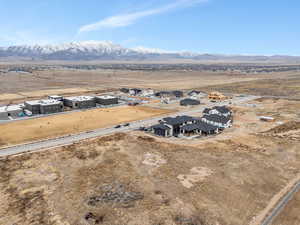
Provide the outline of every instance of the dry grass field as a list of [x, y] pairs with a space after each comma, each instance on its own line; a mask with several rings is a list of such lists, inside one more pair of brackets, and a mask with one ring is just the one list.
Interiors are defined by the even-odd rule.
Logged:
[[153, 117], [171, 112], [172, 111], [168, 110], [153, 108], [140, 106], [136, 107], [124, 106], [106, 109], [95, 109], [78, 112], [76, 112], [33, 119], [20, 121], [4, 124], [0, 124], [0, 130], [2, 130], [0, 138], [0, 146], [12, 145], [44, 139], [70, 134], [77, 133], [110, 126], [121, 123]]
[[229, 84], [215, 85], [211, 85], [207, 87], [200, 89], [207, 91], [211, 91], [216, 90], [227, 93], [238, 93], [258, 95], [267, 96], [282, 96], [291, 98], [300, 99], [300, 72], [296, 72], [296, 73], [287, 78], [267, 79], [256, 80], [248, 81], [236, 82]]
[[293, 75], [291, 72], [287, 73], [249, 74], [245, 75], [237, 72], [224, 72], [180, 71], [138, 71], [116, 70], [99, 70], [70, 70], [36, 71], [31, 74], [13, 73], [4, 74], [0, 75], [0, 101], [4, 102], [14, 101], [18, 101], [29, 98], [40, 98], [52, 94], [76, 94], [94, 92], [108, 90], [113, 90], [122, 87], [136, 87], [172, 90], [173, 89], [184, 89], [201, 88], [210, 85], [222, 85], [226, 84], [264, 79], [272, 79], [287, 78]]
[[[270, 199], [298, 174], [300, 169], [300, 129], [299, 116], [299, 101], [266, 99], [251, 102], [257, 107], [251, 107], [246, 105], [234, 106], [235, 118], [234, 126], [217, 136], [192, 140], [158, 138], [141, 132], [122, 133], [85, 141], [68, 146], [31, 154], [7, 157], [0, 160], [0, 224], [45, 225], [118, 225], [122, 224], [135, 225], [248, 225], [267, 206]], [[272, 115], [276, 111], [280, 112], [276, 115], [276, 122], [270, 123], [260, 122], [257, 117], [263, 113]], [[287, 223], [283, 225], [296, 225]]]
[[[138, 131], [117, 134], [83, 141], [68, 146], [55, 148], [35, 153], [0, 158], [0, 225], [174, 225], [244, 225], [255, 224], [256, 217], [262, 213], [274, 196], [300, 173], [300, 102], [295, 99], [300, 97], [300, 72], [282, 72], [251, 74], [243, 74], [236, 72], [168, 71], [151, 71], [98, 70], [53, 70], [22, 74], [11, 73], [0, 75], [0, 102], [19, 101], [30, 98], [40, 98], [50, 94], [75, 94], [92, 93], [124, 87], [133, 87], [165, 89], [197, 89], [205, 91], [217, 90], [228, 93], [246, 93], [260, 95], [288, 96], [290, 99], [261, 98], [250, 102], [232, 106], [234, 113], [234, 126], [217, 135], [192, 139], [168, 138], [161, 138]], [[107, 109], [96, 109], [4, 124], [0, 125], [0, 147], [76, 133], [165, 114], [175, 109], [180, 110], [187, 109], [174, 104], [163, 106], [159, 103], [153, 104], [156, 108], [142, 106], [134, 107], [125, 106]], [[277, 225], [299, 225], [299, 194], [298, 194], [273, 224]], [[275, 117], [275, 122], [263, 122], [258, 119], [262, 115]]]

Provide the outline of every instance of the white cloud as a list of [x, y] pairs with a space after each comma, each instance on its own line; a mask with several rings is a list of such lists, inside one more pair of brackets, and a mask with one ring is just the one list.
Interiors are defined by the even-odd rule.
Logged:
[[99, 21], [98, 22], [82, 26], [79, 30], [79, 33], [92, 31], [99, 30], [105, 28], [110, 28], [125, 27], [133, 24], [139, 19], [149, 16], [168, 12], [168, 11], [180, 8], [190, 7], [195, 5], [201, 3], [207, 2], [209, 0], [177, 0], [175, 2], [161, 7], [148, 10], [131, 13], [112, 16]]

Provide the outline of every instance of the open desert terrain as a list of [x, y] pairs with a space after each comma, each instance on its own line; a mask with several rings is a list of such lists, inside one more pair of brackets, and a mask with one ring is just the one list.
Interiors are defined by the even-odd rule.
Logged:
[[[224, 225], [253, 224], [256, 218], [268, 205], [270, 200], [291, 180], [300, 174], [300, 131], [299, 114], [300, 102], [284, 99], [261, 98], [246, 104], [233, 106], [235, 117], [234, 126], [220, 135], [185, 141], [174, 138], [160, 138], [137, 131], [112, 135], [84, 141], [72, 145], [30, 154], [25, 154], [2, 158], [0, 162], [0, 197], [2, 204], [0, 211], [0, 224], [72, 225], [89, 224], [118, 225], [122, 224], [135, 225], [172, 225]], [[293, 216], [288, 220], [283, 219], [284, 225], [294, 225], [296, 220], [297, 198], [288, 206], [293, 208]], [[257, 118], [261, 115], [268, 115], [276, 117], [276, 122], [266, 123]]]
[[[151, 88], [158, 90], [193, 89], [213, 90], [218, 89], [225, 92], [238, 93], [250, 92], [257, 93], [258, 89], [264, 95], [270, 95], [276, 87], [288, 88], [279, 92], [273, 92], [279, 95], [287, 94], [288, 90], [293, 95], [300, 92], [299, 89], [300, 71], [287, 71], [279, 72], [275, 70], [267, 72], [262, 71], [258, 72], [245, 71], [244, 67], [249, 68], [242, 64], [234, 63], [229, 65], [235, 69], [226, 69], [226, 66], [215, 64], [207, 64], [213, 68], [198, 68], [196, 63], [179, 64], [177, 67], [175, 63], [165, 62], [154, 64], [144, 62], [144, 64], [95, 64], [96, 69], [67, 69], [58, 64], [57, 68], [37, 69], [33, 70], [29, 73], [20, 73], [16, 72], [0, 73], [0, 102], [4, 103], [13, 102], [18, 102], [25, 99], [41, 98], [51, 94], [72, 95], [80, 93], [101, 93], [109, 90], [113, 91], [123, 87], [128, 87]], [[87, 65], [73, 65], [81, 67], [93, 66], [92, 62], [87, 63]], [[8, 64], [9, 65], [2, 65], [3, 69], [17, 66]], [[23, 64], [30, 68], [32, 67], [45, 66], [47, 65], [31, 65]], [[260, 65], [253, 64], [249, 64], [255, 68]], [[279, 64], [275, 68], [281, 68]], [[265, 65], [267, 69], [270, 65]], [[68, 64], [64, 66], [72, 66]], [[282, 85], [283, 81], [286, 85]], [[140, 65], [141, 67], [135, 68]]]
[[[194, 138], [163, 138], [141, 131], [120, 132], [109, 135], [77, 142], [73, 144], [30, 153], [1, 157], [0, 162], [0, 224], [29, 225], [183, 225], [259, 225], [266, 209], [272, 209], [274, 205], [282, 196], [281, 192], [294, 179], [300, 175], [300, 71], [296, 71], [245, 73], [237, 70], [221, 71], [171, 69], [164, 70], [155, 68], [149, 72], [145, 69], [118, 69], [103, 68], [94, 70], [60, 69], [34, 71], [30, 73], [17, 73], [11, 72], [0, 75], [0, 103], [19, 102], [29, 99], [38, 99], [51, 94], [73, 95], [82, 94], [112, 92], [122, 87], [152, 88], [156, 90], [181, 90], [220, 91], [226, 94], [248, 94], [263, 96], [254, 100], [230, 105], [234, 115], [234, 125], [218, 135]], [[175, 101], [167, 105], [158, 100], [147, 105], [134, 107], [124, 106], [101, 109], [94, 109], [49, 116], [0, 124], [0, 147], [13, 145], [103, 128], [189, 109], [197, 109], [198, 106], [186, 107], [181, 106]], [[299, 225], [298, 211], [299, 206], [298, 193], [273, 223], [277, 225]], [[259, 116], [269, 116], [275, 118], [274, 122], [262, 122]], [[206, 97], [201, 102], [202, 106], [210, 103]], [[201, 117], [201, 113], [196, 113], [192, 116]]]

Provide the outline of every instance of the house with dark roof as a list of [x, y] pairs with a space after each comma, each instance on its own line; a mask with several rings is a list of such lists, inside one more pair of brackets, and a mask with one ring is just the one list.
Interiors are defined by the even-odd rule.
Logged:
[[224, 106], [216, 106], [212, 108], [205, 108], [203, 112], [203, 114], [207, 115], [211, 115], [214, 114], [223, 116], [228, 117], [232, 115], [232, 113], [230, 109], [228, 107]]
[[129, 90], [129, 94], [131, 95], [135, 95], [133, 96], [138, 95], [142, 93], [142, 90], [137, 88], [133, 88]]
[[156, 135], [160, 136], [167, 137], [171, 136], [171, 127], [167, 126], [169, 125], [162, 124], [159, 124], [155, 125], [151, 127], [150, 128], [151, 132], [155, 134]]
[[222, 115], [214, 114], [207, 114], [209, 115], [205, 115], [200, 119], [204, 122], [210, 124], [214, 126], [216, 126], [222, 129], [226, 128], [231, 127], [232, 123], [232, 119], [229, 117], [227, 117]]
[[127, 88], [122, 88], [121, 87], [120, 92], [126, 93], [129, 93], [129, 89]]
[[188, 124], [181, 127], [181, 133], [186, 136], [195, 135], [195, 134], [206, 135], [216, 134], [219, 132], [219, 128], [218, 127], [207, 123], [202, 121], [199, 121], [193, 124]]
[[207, 95], [206, 93], [199, 91], [195, 90], [191, 90], [193, 91], [188, 92], [188, 96], [196, 98], [203, 97]]
[[174, 118], [170, 117], [165, 118], [162, 120], [163, 124], [165, 124], [171, 128], [170, 133], [170, 135], [174, 136], [178, 136], [181, 132], [181, 127], [188, 124], [192, 124], [197, 122], [199, 120], [193, 117], [187, 116], [178, 116]]
[[200, 91], [193, 90], [187, 93], [189, 94], [187, 95], [192, 96], [200, 94]]
[[198, 100], [186, 98], [186, 99], [181, 100], [180, 103], [181, 106], [189, 106], [196, 105], [200, 105], [200, 101]]
[[168, 91], [159, 91], [161, 92], [157, 92], [156, 91], [155, 96], [162, 98], [172, 97], [172, 93]]
[[172, 91], [172, 94], [177, 98], [179, 98], [183, 97], [183, 92], [178, 90], [174, 90], [176, 91]]
[[211, 109], [209, 108], [205, 108], [203, 111], [204, 116], [205, 115], [210, 114]]

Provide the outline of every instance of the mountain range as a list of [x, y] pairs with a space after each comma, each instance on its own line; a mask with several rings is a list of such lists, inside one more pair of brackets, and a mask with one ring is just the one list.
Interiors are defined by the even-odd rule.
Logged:
[[283, 55], [265, 56], [235, 55], [208, 54], [204, 54], [189, 52], [179, 52], [167, 51], [142, 47], [130, 48], [126, 48], [108, 41], [84, 41], [82, 42], [73, 42], [55, 45], [20, 45], [5, 47], [0, 47], [0, 58], [26, 58], [34, 60], [158, 60], [181, 59], [208, 60], [242, 61], [283, 61], [298, 62], [300, 61], [300, 57], [296, 56], [287, 56]]

